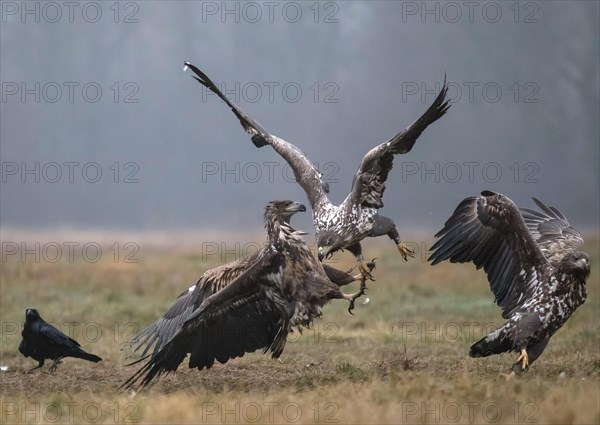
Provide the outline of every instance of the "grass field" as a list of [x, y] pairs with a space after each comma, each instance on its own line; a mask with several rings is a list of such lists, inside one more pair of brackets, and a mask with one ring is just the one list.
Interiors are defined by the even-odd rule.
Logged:
[[[592, 255], [592, 274], [588, 283], [588, 300], [551, 341], [546, 351], [525, 376], [506, 383], [500, 372], [505, 372], [517, 356], [507, 354], [480, 359], [468, 358], [469, 345], [503, 322], [483, 274], [470, 265], [442, 264], [433, 268], [418, 258], [404, 264], [389, 241], [369, 241], [364, 248], [368, 256], [377, 257], [376, 281], [368, 285], [369, 304], [358, 303], [354, 317], [347, 314], [347, 302], [336, 302], [325, 307], [323, 318], [301, 336], [293, 334], [279, 362], [257, 352], [205, 371], [189, 370], [184, 363], [177, 373], [159, 380], [155, 386], [133, 398], [116, 389], [136, 368], [123, 366], [126, 359], [121, 349], [134, 333], [161, 315], [179, 294], [205, 270], [221, 263], [216, 259], [206, 262], [197, 250], [140, 247], [135, 263], [125, 262], [123, 256], [104, 255], [97, 263], [63, 257], [57, 262], [22, 260], [19, 255], [3, 256], [1, 276], [1, 306], [2, 340], [0, 365], [9, 367], [0, 373], [1, 399], [0, 423], [461, 423], [600, 423], [600, 256], [597, 237], [586, 242], [586, 250]], [[78, 340], [84, 349], [104, 358], [98, 365], [77, 359], [66, 359], [54, 374], [48, 373], [48, 366], [29, 374], [22, 373], [36, 364], [32, 359], [25, 359], [17, 350], [26, 307], [37, 307], [44, 318]], [[347, 269], [353, 264], [350, 254], [342, 253], [336, 266]]]

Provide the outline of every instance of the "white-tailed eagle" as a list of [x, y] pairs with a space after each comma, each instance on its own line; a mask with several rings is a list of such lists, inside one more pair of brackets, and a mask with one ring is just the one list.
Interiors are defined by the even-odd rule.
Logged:
[[304, 205], [290, 201], [273, 201], [265, 208], [265, 225], [268, 237], [267, 246], [252, 256], [250, 261], [237, 262], [217, 268], [205, 273], [191, 291], [183, 294], [165, 315], [134, 339], [134, 351], [144, 347], [143, 356], [154, 346], [148, 362], [122, 385], [128, 388], [140, 388], [149, 385], [154, 378], [176, 370], [190, 353], [189, 368], [209, 368], [216, 362], [225, 363], [229, 360], [260, 349], [276, 358], [282, 354], [289, 333], [310, 326], [313, 321], [321, 316], [321, 309], [330, 299], [347, 299], [352, 309], [356, 299], [365, 292], [364, 278], [359, 292], [349, 295], [343, 293], [339, 287], [355, 280], [351, 275], [338, 271], [326, 272], [323, 266], [314, 256], [301, 237], [306, 233], [291, 228], [288, 218], [297, 211], [305, 210]]
[[525, 370], [542, 354], [550, 338], [586, 300], [586, 281], [590, 273], [589, 255], [579, 250], [584, 242], [580, 234], [572, 228], [563, 214], [555, 208], [546, 206], [537, 199], [532, 198], [541, 211], [526, 209], [521, 210], [506, 196], [485, 190], [479, 197], [468, 197], [460, 203], [441, 231], [435, 235], [439, 240], [433, 245], [430, 259], [432, 266], [446, 259], [454, 263], [473, 262], [478, 269], [483, 267], [496, 301], [503, 311], [502, 316], [509, 321], [470, 347], [470, 357], [481, 357], [513, 351], [520, 354], [507, 379]]
[[383, 207], [382, 199], [388, 174], [392, 168], [394, 155], [409, 153], [417, 139], [426, 128], [445, 114], [449, 106], [446, 81], [434, 102], [422, 116], [404, 130], [382, 144], [372, 149], [365, 155], [353, 181], [350, 193], [339, 206], [332, 204], [327, 196], [329, 189], [327, 182], [322, 180], [322, 175], [319, 171], [296, 146], [270, 133], [225, 96], [213, 82], [200, 70], [186, 61], [185, 66], [191, 68], [197, 81], [219, 96], [232, 110], [256, 147], [270, 145], [291, 167], [297, 181], [306, 193], [313, 211], [313, 220], [315, 225], [319, 259], [327, 258], [340, 249], [348, 249], [358, 260], [361, 273], [366, 276], [370, 276], [364, 262], [360, 242], [366, 237], [374, 237], [386, 235], [394, 241], [403, 258], [414, 255], [413, 251], [401, 241], [393, 220], [378, 213], [378, 209]]

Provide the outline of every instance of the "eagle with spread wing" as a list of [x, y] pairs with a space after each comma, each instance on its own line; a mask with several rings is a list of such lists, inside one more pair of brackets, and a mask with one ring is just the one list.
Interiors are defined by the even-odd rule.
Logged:
[[[132, 338], [129, 342], [130, 356], [135, 355], [138, 351], [142, 350], [140, 357], [145, 357], [149, 352], [156, 353], [178, 332], [191, 314], [200, 307], [204, 300], [227, 286], [259, 260], [264, 251], [257, 251], [248, 256], [218, 267], [206, 271], [197, 281], [181, 294], [164, 315]], [[290, 220], [295, 213], [307, 211], [302, 203], [290, 201], [273, 201], [268, 208], [269, 215], [268, 220], [277, 220], [287, 231], [291, 232]], [[334, 268], [326, 264], [321, 264], [328, 279], [340, 287], [362, 279], [362, 275], [354, 275]], [[349, 310], [350, 314], [355, 304], [351, 303]], [[374, 263], [369, 263], [370, 270], [375, 267]], [[299, 236], [304, 233], [296, 231]]]
[[270, 133], [225, 96], [213, 82], [202, 71], [186, 61], [185, 66], [190, 68], [196, 75], [192, 77], [220, 97], [232, 110], [256, 147], [270, 146], [290, 165], [297, 181], [306, 193], [313, 211], [313, 220], [315, 225], [319, 259], [329, 258], [335, 251], [347, 249], [356, 257], [361, 273], [366, 276], [371, 277], [364, 261], [360, 242], [366, 237], [376, 237], [386, 235], [394, 241], [404, 260], [415, 255], [408, 245], [401, 242], [396, 226], [392, 219], [379, 214], [378, 210], [383, 207], [382, 199], [388, 174], [392, 168], [394, 155], [408, 153], [424, 130], [444, 115], [449, 107], [447, 96], [448, 89], [445, 79], [442, 89], [433, 103], [422, 116], [404, 130], [382, 144], [373, 148], [365, 155], [359, 168], [353, 179], [351, 190], [345, 200], [338, 206], [331, 203], [327, 196], [329, 189], [320, 172], [297, 147]]
[[572, 228], [563, 214], [555, 208], [547, 206], [533, 198], [540, 211], [529, 209], [520, 210], [508, 197], [485, 190], [479, 197], [469, 197], [462, 201], [440, 231], [435, 236], [440, 239], [430, 248], [433, 252], [428, 260], [434, 265], [446, 259], [454, 263], [473, 262], [478, 269], [483, 267], [496, 301], [503, 311], [502, 317], [509, 320], [504, 325], [471, 346], [470, 357], [481, 357], [513, 351], [520, 354], [507, 379], [525, 370], [542, 354], [551, 337], [586, 299], [586, 282], [590, 272], [589, 255], [579, 250], [584, 242], [580, 234]]
[[294, 212], [306, 209], [303, 205], [293, 201], [273, 201], [265, 208], [265, 225], [268, 236], [267, 246], [251, 257], [250, 261], [222, 266], [205, 273], [191, 291], [182, 294], [168, 312], [133, 340], [134, 352], [144, 347], [141, 361], [148, 357], [147, 353], [154, 347], [147, 363], [122, 385], [128, 388], [140, 388], [149, 385], [156, 377], [176, 370], [190, 353], [189, 368], [211, 368], [215, 361], [225, 363], [229, 360], [260, 349], [271, 352], [272, 358], [278, 358], [282, 353], [289, 333], [310, 326], [315, 319], [321, 316], [321, 309], [330, 299], [347, 299], [352, 309], [357, 298], [364, 294], [365, 282], [363, 277], [360, 290], [354, 294], [344, 294], [339, 287], [354, 280], [354, 276], [332, 269], [326, 272], [322, 264], [316, 259], [301, 237], [306, 233], [291, 228], [289, 218]]

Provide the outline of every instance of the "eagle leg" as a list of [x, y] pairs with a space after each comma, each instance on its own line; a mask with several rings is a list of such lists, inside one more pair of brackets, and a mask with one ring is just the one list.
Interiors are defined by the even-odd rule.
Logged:
[[404, 261], [408, 261], [408, 257], [414, 258], [414, 251], [406, 244], [400, 241], [400, 237], [395, 224], [391, 218], [376, 214], [373, 226], [369, 234], [370, 237], [376, 237], [386, 235], [395, 243]]
[[353, 311], [355, 307], [355, 300], [359, 298], [361, 296], [365, 294], [366, 287], [364, 284], [365, 280], [361, 280], [361, 286], [358, 292], [357, 292], [353, 294], [344, 294], [344, 298], [349, 301], [349, 303], [348, 312], [351, 314], [355, 314], [351, 311]]
[[413, 258], [414, 258], [415, 254], [414, 250], [412, 249], [406, 244], [402, 242], [397, 242], [397, 247], [404, 261], [408, 261], [408, 257]]
[[[368, 289], [366, 286], [366, 279], [364, 276], [360, 280], [361, 282], [360, 286], [359, 291], [353, 294], [343, 294], [344, 298], [349, 301], [348, 313], [353, 314], [352, 312], [355, 307], [355, 301], [360, 297], [366, 293], [364, 292]], [[371, 262], [367, 263], [368, 268], [369, 272], [375, 268], [375, 264], [372, 260]]]
[[374, 266], [374, 264], [372, 268], [369, 264], [365, 264], [364, 258], [362, 254], [362, 249], [360, 243], [356, 243], [347, 247], [347, 248], [355, 257], [357, 261], [357, 265], [360, 272], [360, 278], [357, 274], [356, 280], [360, 280], [367, 279], [373, 281], [374, 279], [370, 272]]
[[[507, 382], [511, 380], [516, 376], [521, 374], [528, 368], [529, 364], [529, 355], [524, 347], [520, 351], [520, 355], [517, 360], [512, 367], [512, 371], [508, 374], [500, 373], [505, 378]], [[544, 346], [545, 348], [545, 343]]]

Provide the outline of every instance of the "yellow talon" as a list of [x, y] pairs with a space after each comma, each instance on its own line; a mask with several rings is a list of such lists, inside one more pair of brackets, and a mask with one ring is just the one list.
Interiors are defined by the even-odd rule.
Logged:
[[[365, 264], [365, 260], [358, 260], [358, 268], [361, 274], [361, 278], [357, 279], [358, 280], [368, 280], [366, 279], [373, 281], [375, 280], [371, 273], [373, 267], [370, 266], [370, 264]], [[354, 277], [358, 277], [358, 274], [357, 276]]]
[[521, 348], [521, 353], [517, 360], [517, 362], [518, 364], [521, 360], [522, 362], [521, 366], [522, 370], [525, 370], [528, 366], [529, 365], [528, 356], [527, 352], [525, 348]]
[[408, 261], [408, 257], [414, 258], [414, 250], [413, 250], [407, 245], [402, 242], [401, 242], [397, 244], [397, 247], [404, 261]]

